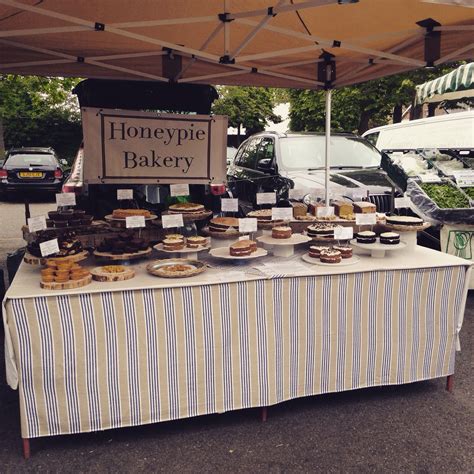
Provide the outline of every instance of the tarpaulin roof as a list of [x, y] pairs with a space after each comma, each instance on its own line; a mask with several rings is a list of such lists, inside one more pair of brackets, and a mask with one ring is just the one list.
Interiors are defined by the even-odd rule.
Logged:
[[[469, 58], [474, 48], [474, 15], [473, 0], [208, 0], [201, 2], [194, 0], [0, 0], [0, 72], [7, 73], [118, 79], [134, 79], [215, 84], [229, 84], [305, 88], [325, 87], [325, 80], [331, 80], [331, 86], [337, 87], [443, 62]], [[336, 75], [323, 77], [321, 56], [324, 51], [334, 55]]]
[[[420, 85], [416, 86], [416, 91], [415, 104], [420, 104], [426, 102], [438, 102], [444, 100], [448, 100], [452, 98], [459, 98], [465, 96], [470, 96], [474, 95], [474, 63], [468, 63], [445, 75]], [[460, 93], [458, 94], [448, 94], [446, 93]], [[470, 91], [470, 94], [464, 91]]]

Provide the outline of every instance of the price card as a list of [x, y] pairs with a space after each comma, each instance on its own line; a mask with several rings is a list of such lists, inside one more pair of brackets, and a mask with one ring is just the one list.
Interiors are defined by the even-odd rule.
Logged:
[[132, 200], [133, 198], [133, 189], [118, 189], [117, 192], [117, 200]]
[[374, 213], [357, 213], [355, 214], [356, 220], [356, 225], [375, 225], [376, 223], [376, 214]]
[[75, 206], [76, 204], [76, 197], [75, 193], [60, 193], [56, 194], [56, 202], [57, 206]]
[[46, 229], [47, 225], [46, 224], [46, 217], [44, 216], [38, 216], [36, 217], [28, 218], [28, 227], [30, 232], [37, 232]]
[[170, 187], [170, 192], [171, 196], [187, 196], [190, 194], [189, 189], [189, 185], [187, 184], [171, 184]]
[[145, 217], [143, 216], [128, 216], [130, 217], [126, 217], [126, 228], [140, 228], [145, 227]]
[[420, 174], [422, 175], [418, 175], [419, 179], [424, 183], [437, 183], [441, 182], [441, 180], [438, 175], [432, 174]]
[[267, 192], [265, 193], [257, 193], [256, 196], [257, 203], [258, 205], [267, 204], [276, 204], [276, 194], [273, 192]]
[[224, 212], [238, 212], [238, 199], [230, 198], [222, 198], [221, 201], [221, 211]]
[[394, 201], [394, 207], [397, 209], [405, 208], [409, 208], [410, 206], [410, 199], [406, 197], [402, 197], [398, 198], [395, 198]]
[[323, 206], [325, 207], [319, 207], [316, 209], [317, 213], [317, 217], [326, 217], [333, 216], [334, 214], [334, 207], [332, 206], [327, 206], [329, 207]]
[[240, 218], [239, 221], [239, 231], [240, 233], [249, 232], [256, 232], [257, 230], [257, 219], [255, 218]]
[[272, 208], [272, 220], [281, 220], [288, 221], [293, 220], [293, 208]]
[[305, 190], [300, 188], [296, 188], [294, 189], [290, 189], [288, 195], [289, 199], [296, 200], [301, 200], [308, 192]]
[[353, 229], [352, 227], [348, 227], [336, 226], [334, 229], [334, 238], [337, 240], [351, 240], [353, 237]]
[[245, 236], [240, 236], [238, 240], [240, 241], [245, 240], [249, 240], [250, 238], [250, 236], [248, 235], [243, 235]]
[[182, 214], [177, 214], [173, 215], [162, 215], [162, 228], [183, 227], [184, 225], [183, 218]]
[[459, 187], [469, 187], [474, 186], [474, 174], [470, 174], [458, 175], [456, 178], [456, 182]]
[[50, 255], [55, 254], [59, 252], [58, 239], [57, 241], [57, 238], [51, 240], [40, 243], [40, 250], [42, 257], [46, 257]]

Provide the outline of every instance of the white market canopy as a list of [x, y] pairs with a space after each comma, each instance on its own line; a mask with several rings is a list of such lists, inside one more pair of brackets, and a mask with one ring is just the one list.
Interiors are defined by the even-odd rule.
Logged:
[[338, 87], [427, 66], [473, 57], [474, 48], [474, 0], [209, 0], [202, 2], [195, 0], [44, 0], [0, 0], [0, 73], [118, 79], [137, 79], [214, 84], [250, 85], [317, 89], [325, 86]]

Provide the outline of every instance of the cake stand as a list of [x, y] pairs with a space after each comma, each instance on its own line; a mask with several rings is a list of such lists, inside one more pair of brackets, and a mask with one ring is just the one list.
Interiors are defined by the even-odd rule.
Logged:
[[358, 243], [356, 239], [349, 241], [354, 247], [370, 251], [372, 257], [377, 258], [384, 258], [386, 253], [386, 252], [398, 250], [406, 248], [407, 244], [401, 241], [399, 244], [382, 244], [378, 242], [367, 244]]
[[281, 257], [289, 257], [294, 255], [294, 246], [300, 244], [308, 242], [312, 239], [307, 236], [300, 234], [293, 234], [290, 238], [286, 239], [277, 239], [270, 237], [272, 236], [263, 235], [257, 238], [258, 241], [267, 244], [272, 245], [272, 251], [274, 256]]
[[183, 217], [183, 222], [192, 222], [204, 220], [212, 216], [213, 212], [209, 210], [205, 210], [201, 212], [191, 213], [184, 213], [186, 212], [180, 213], [176, 212], [172, 213], [167, 210], [162, 212], [162, 215], [177, 215], [181, 214]]
[[208, 244], [205, 246], [200, 246], [196, 248], [190, 248], [185, 246], [184, 248], [176, 250], [165, 250], [162, 243], [161, 243], [154, 246], [155, 249], [161, 252], [168, 254], [172, 258], [185, 258], [187, 259], [198, 260], [198, 253], [210, 249], [210, 245]]
[[259, 248], [254, 252], [249, 255], [245, 256], [236, 256], [230, 255], [229, 247], [222, 247], [218, 248], [214, 248], [209, 251], [210, 255], [217, 258], [233, 261], [231, 262], [239, 264], [245, 263], [248, 260], [252, 260], [256, 258], [262, 257], [267, 255], [269, 253], [265, 249]]
[[216, 232], [210, 231], [208, 227], [204, 227], [200, 232], [207, 236], [211, 237], [211, 249], [218, 248], [229, 248], [229, 240], [233, 242], [237, 240], [240, 236], [249, 235], [249, 232], [241, 233], [237, 230], [232, 229], [228, 231], [220, 232]]
[[404, 225], [400, 225], [385, 223], [384, 228], [388, 231], [396, 232], [400, 234], [400, 241], [407, 243], [407, 250], [414, 250], [417, 245], [417, 233], [426, 229], [432, 225], [429, 223], [424, 223], [421, 225], [416, 226]]

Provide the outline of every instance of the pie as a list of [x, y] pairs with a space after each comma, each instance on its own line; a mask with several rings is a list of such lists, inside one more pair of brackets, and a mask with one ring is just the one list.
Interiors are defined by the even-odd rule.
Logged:
[[205, 207], [201, 204], [192, 203], [186, 202], [188, 203], [178, 203], [170, 205], [168, 210], [170, 214], [189, 214], [200, 213], [205, 211]]
[[138, 216], [142, 216], [146, 218], [150, 218], [152, 216], [151, 215], [150, 211], [142, 209], [115, 209], [114, 211], [113, 209], [112, 217], [118, 219], [126, 219], [126, 217]]

